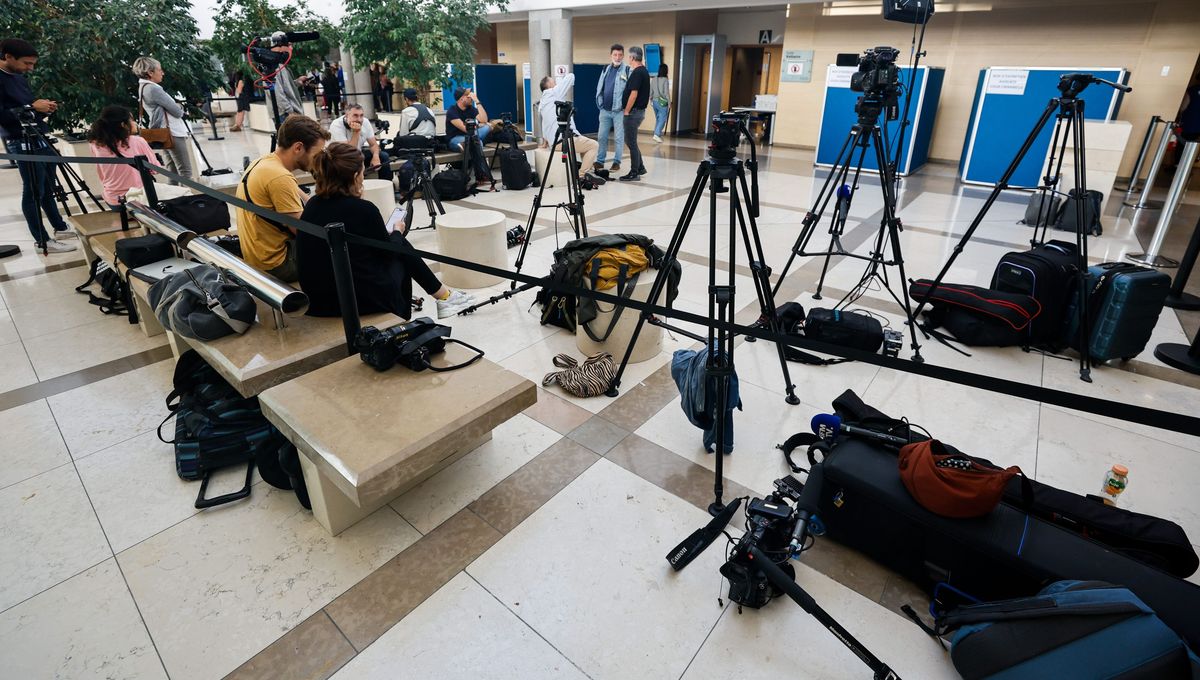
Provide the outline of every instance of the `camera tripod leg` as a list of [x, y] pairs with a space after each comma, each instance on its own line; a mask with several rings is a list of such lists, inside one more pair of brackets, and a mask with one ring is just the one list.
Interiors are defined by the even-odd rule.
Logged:
[[[895, 192], [896, 183], [886, 176], [880, 176], [884, 193], [884, 217], [894, 259], [899, 274], [902, 300], [898, 299], [888, 282], [886, 267], [883, 271], [883, 285], [905, 312], [910, 334], [910, 340], [913, 353], [911, 360], [917, 363], [924, 363], [916, 330], [917, 322], [914, 316], [908, 289], [908, 282], [899, 232], [902, 230], [902, 224], [895, 212], [898, 202]], [[886, 161], [886, 155], [878, 127], [873, 131], [873, 138], [876, 148], [878, 162], [882, 163]], [[880, 231], [879, 255], [880, 259], [884, 258], [883, 230]]]
[[1086, 222], [1087, 202], [1086, 173], [1084, 99], [1074, 99], [1072, 109], [1072, 116], [1069, 122], [1074, 146], [1073, 160], [1077, 200], [1075, 201], [1076, 221], [1076, 241], [1079, 252], [1078, 279], [1078, 325], [1079, 329], [1078, 348], [1081, 356], [1079, 374], [1082, 381], [1091, 383], [1092, 356], [1090, 351], [1091, 319], [1088, 308], [1089, 298], [1086, 288], [1086, 274], [1088, 266], [1088, 230], [1091, 226]]
[[[821, 273], [813, 299], [820, 300], [832, 257], [835, 254], [841, 255], [847, 253], [841, 243], [845, 223], [854, 197], [859, 189], [863, 164], [865, 160], [867, 148], [873, 139], [868, 135], [864, 136], [857, 125], [851, 133], [851, 137], [856, 137], [855, 147], [859, 150], [850, 187], [849, 194], [845, 201], [839, 200], [835, 208], [835, 214], [829, 232], [831, 236], [829, 246], [823, 256], [824, 260]], [[843, 185], [846, 177], [849, 173], [849, 163], [854, 154], [853, 148], [846, 159], [846, 165], [842, 168], [839, 185]], [[881, 171], [881, 180], [886, 176], [886, 171]]]

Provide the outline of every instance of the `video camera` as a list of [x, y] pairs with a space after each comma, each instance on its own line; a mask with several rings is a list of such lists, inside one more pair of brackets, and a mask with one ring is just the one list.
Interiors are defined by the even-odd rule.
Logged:
[[30, 105], [22, 105], [24, 106], [13, 107], [9, 109], [9, 113], [13, 115], [23, 127], [36, 127], [38, 122], [36, 110]]
[[437, 324], [427, 317], [422, 317], [409, 322], [382, 330], [369, 326], [360, 329], [354, 340], [354, 347], [362, 360], [377, 371], [384, 372], [399, 363], [414, 371], [421, 371], [429, 367], [429, 358], [444, 351], [446, 338], [449, 334], [449, 328]]
[[885, 113], [887, 120], [896, 120], [899, 116], [898, 100], [901, 89], [899, 79], [899, 70], [896, 64], [896, 60], [900, 53], [898, 49], [888, 46], [878, 46], [865, 50], [862, 55], [848, 54], [838, 54], [837, 61], [838, 66], [856, 66], [858, 70], [851, 77], [850, 90], [864, 94], [856, 101], [855, 112], [862, 118], [874, 121], [881, 113]]
[[749, 114], [733, 112], [721, 112], [711, 119], [712, 130], [711, 139], [708, 150], [710, 157], [720, 160], [731, 160], [735, 155], [743, 134], [750, 138], [748, 126]]
[[319, 40], [319, 32], [314, 31], [304, 32], [294, 32], [276, 31], [269, 35], [256, 38], [246, 47], [246, 51], [261, 71], [277, 70], [286, 64], [292, 56], [285, 52], [274, 52], [272, 48], [288, 46], [292, 43]]
[[573, 102], [561, 100], [555, 102], [557, 121], [561, 124], [567, 124], [569, 123], [574, 111]]

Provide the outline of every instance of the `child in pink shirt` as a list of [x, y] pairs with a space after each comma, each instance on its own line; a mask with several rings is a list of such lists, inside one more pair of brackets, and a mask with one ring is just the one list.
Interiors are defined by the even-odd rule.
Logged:
[[[101, 158], [146, 156], [149, 161], [157, 163], [153, 150], [143, 138], [133, 134], [134, 122], [130, 109], [114, 105], [105, 107], [90, 129], [88, 137], [92, 154]], [[119, 208], [120, 199], [132, 188], [141, 188], [143, 184], [140, 174], [133, 165], [104, 164], [95, 166], [101, 181], [104, 201], [114, 210]]]

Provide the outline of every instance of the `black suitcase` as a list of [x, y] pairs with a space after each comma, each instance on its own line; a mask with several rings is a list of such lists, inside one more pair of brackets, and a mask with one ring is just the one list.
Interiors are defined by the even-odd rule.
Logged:
[[[1084, 202], [1084, 232], [1089, 235], [1098, 236], [1102, 234], [1102, 226], [1100, 220], [1100, 211], [1103, 199], [1103, 193], [1093, 190], [1087, 190]], [[1075, 232], [1077, 223], [1076, 205], [1079, 200], [1076, 190], [1071, 189], [1067, 199], [1062, 207], [1055, 227], [1060, 230]]]
[[915, 502], [900, 479], [896, 454], [872, 443], [842, 436], [822, 463], [824, 479], [819, 511], [829, 537], [906, 576], [931, 593], [942, 583], [985, 601], [1031, 596], [1052, 582], [1063, 580], [1101, 580], [1127, 587], [1156, 611], [1160, 618], [1194, 648], [1200, 650], [1200, 586], [1141, 563], [1102, 544], [1038, 518], [1004, 501], [985, 518], [953, 519], [938, 516]]
[[505, 190], [521, 190], [533, 185], [534, 173], [529, 164], [526, 152], [514, 146], [507, 148], [502, 148], [497, 152], [501, 173], [501, 177]]
[[1048, 192], [1036, 191], [1030, 198], [1023, 218], [1020, 223], [1040, 229], [1047, 226], [1057, 224], [1063, 201], [1059, 196]]
[[994, 290], [1025, 295], [1034, 298], [1041, 306], [1041, 312], [1029, 325], [1029, 344], [1050, 346], [1056, 349], [1060, 348], [1064, 317], [1068, 300], [1075, 289], [1078, 259], [1078, 248], [1074, 243], [1055, 240], [1041, 245], [1029, 251], [1007, 253], [999, 261], [989, 287]]

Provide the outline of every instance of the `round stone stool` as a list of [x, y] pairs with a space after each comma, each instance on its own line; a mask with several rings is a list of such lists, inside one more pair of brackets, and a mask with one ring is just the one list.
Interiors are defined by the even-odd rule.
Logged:
[[[439, 217], [436, 230], [440, 252], [445, 255], [502, 269], [508, 269], [507, 251], [505, 236], [505, 217], [501, 212], [490, 210], [456, 210]], [[472, 289], [488, 287], [506, 281], [500, 277], [443, 264], [439, 277], [448, 287]]]
[[553, 162], [553, 166], [546, 181], [548, 187], [567, 186], [566, 169], [566, 164], [562, 162], [561, 146], [555, 152], [552, 157], [548, 148], [538, 148], [534, 151], [536, 171], [539, 183], [544, 175], [548, 163]]
[[[612, 354], [617, 362], [621, 360], [632, 336], [640, 314], [639, 310], [626, 307], [621, 314], [612, 332], [604, 342], [598, 343], [590, 338], [581, 323], [576, 329], [576, 346], [587, 357], [604, 351]], [[647, 323], [643, 327], [630, 358], [630, 364], [650, 360], [661, 352], [663, 328]], [[598, 315], [588, 326], [597, 337], [602, 337], [611, 322], [616, 306], [604, 301], [597, 301]], [[646, 269], [639, 277], [630, 298], [641, 301], [647, 301], [658, 270]], [[618, 288], [614, 287], [602, 292], [616, 295]], [[584, 286], [590, 289], [590, 281], [584, 280]]]
[[361, 198], [370, 202], [378, 208], [385, 222], [390, 218], [396, 206], [394, 186], [390, 180], [372, 179], [365, 179]]

